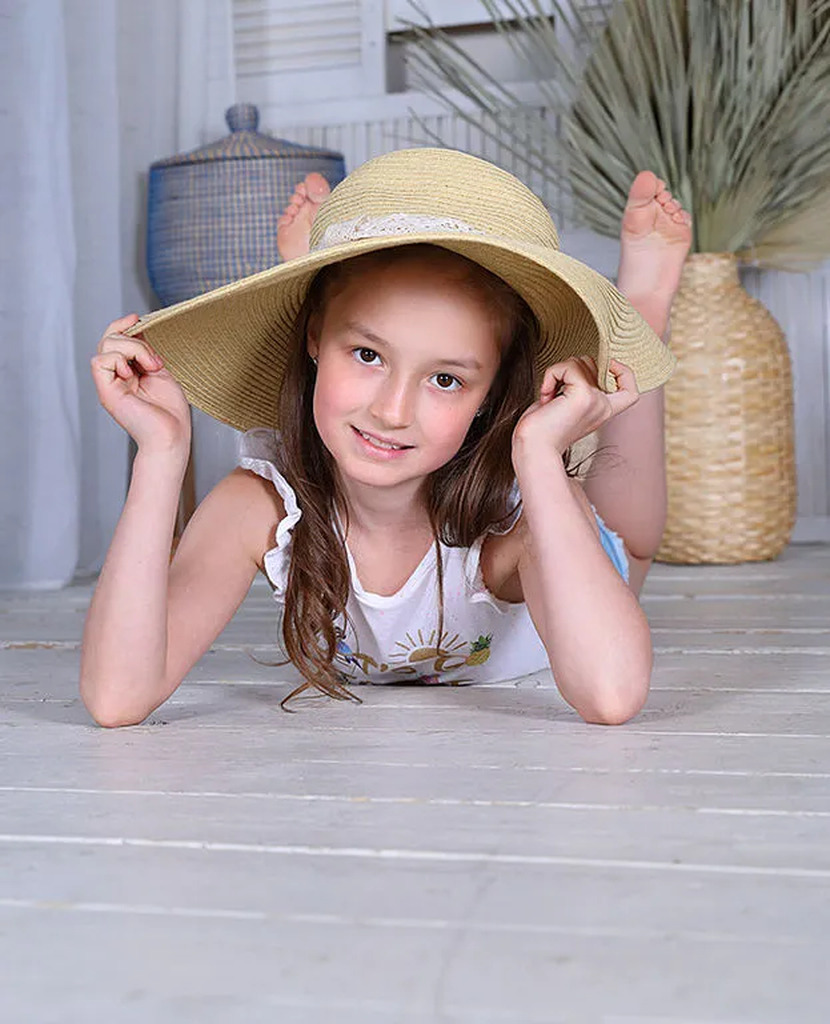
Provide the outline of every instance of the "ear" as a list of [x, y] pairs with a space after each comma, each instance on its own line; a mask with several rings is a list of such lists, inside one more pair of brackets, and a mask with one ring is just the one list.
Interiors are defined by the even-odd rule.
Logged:
[[308, 354], [311, 359], [316, 360], [319, 354], [319, 337], [320, 317], [315, 314], [309, 317], [306, 332], [306, 346]]

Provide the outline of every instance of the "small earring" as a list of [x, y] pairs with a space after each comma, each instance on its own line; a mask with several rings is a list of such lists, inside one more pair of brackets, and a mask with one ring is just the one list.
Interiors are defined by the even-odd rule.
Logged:
[[479, 418], [484, 414], [485, 410], [483, 407], [478, 409], [476, 413], [474, 414], [474, 418]]
[[316, 369], [318, 362], [318, 361], [316, 357], [311, 357], [311, 359]]

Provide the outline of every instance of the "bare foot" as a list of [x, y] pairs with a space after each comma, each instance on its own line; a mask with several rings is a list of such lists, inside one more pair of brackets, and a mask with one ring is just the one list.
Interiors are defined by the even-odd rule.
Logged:
[[681, 273], [691, 242], [691, 217], [665, 187], [665, 183], [650, 171], [641, 171], [632, 183], [622, 221], [618, 287], [661, 337], [665, 332], [671, 303], [680, 281]]
[[312, 172], [296, 186], [294, 194], [277, 222], [277, 245], [281, 259], [285, 261], [308, 253], [311, 227], [320, 205], [330, 192], [330, 186], [324, 177], [316, 172]]

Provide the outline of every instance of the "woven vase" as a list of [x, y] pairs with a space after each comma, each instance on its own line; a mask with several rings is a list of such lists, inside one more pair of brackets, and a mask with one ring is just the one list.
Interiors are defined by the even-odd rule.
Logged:
[[740, 285], [735, 255], [728, 253], [690, 254], [671, 313], [671, 347], [678, 360], [678, 369], [665, 388], [668, 503], [667, 523], [657, 560], [675, 563], [734, 563], [774, 559], [789, 542], [796, 512], [792, 373], [786, 338], [772, 315]]

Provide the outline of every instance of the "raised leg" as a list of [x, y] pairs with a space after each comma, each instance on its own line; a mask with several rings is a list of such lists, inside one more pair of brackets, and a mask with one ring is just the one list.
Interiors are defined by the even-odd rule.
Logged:
[[[623, 538], [631, 558], [631, 587], [638, 592], [658, 549], [665, 524], [666, 498], [663, 388], [643, 394], [637, 404], [607, 423], [596, 435], [600, 451], [584, 484], [586, 493], [606, 523]], [[691, 218], [654, 174], [646, 170], [637, 175], [632, 184], [622, 222], [620, 262], [617, 285], [656, 333], [666, 340], [671, 306], [691, 241]]]

